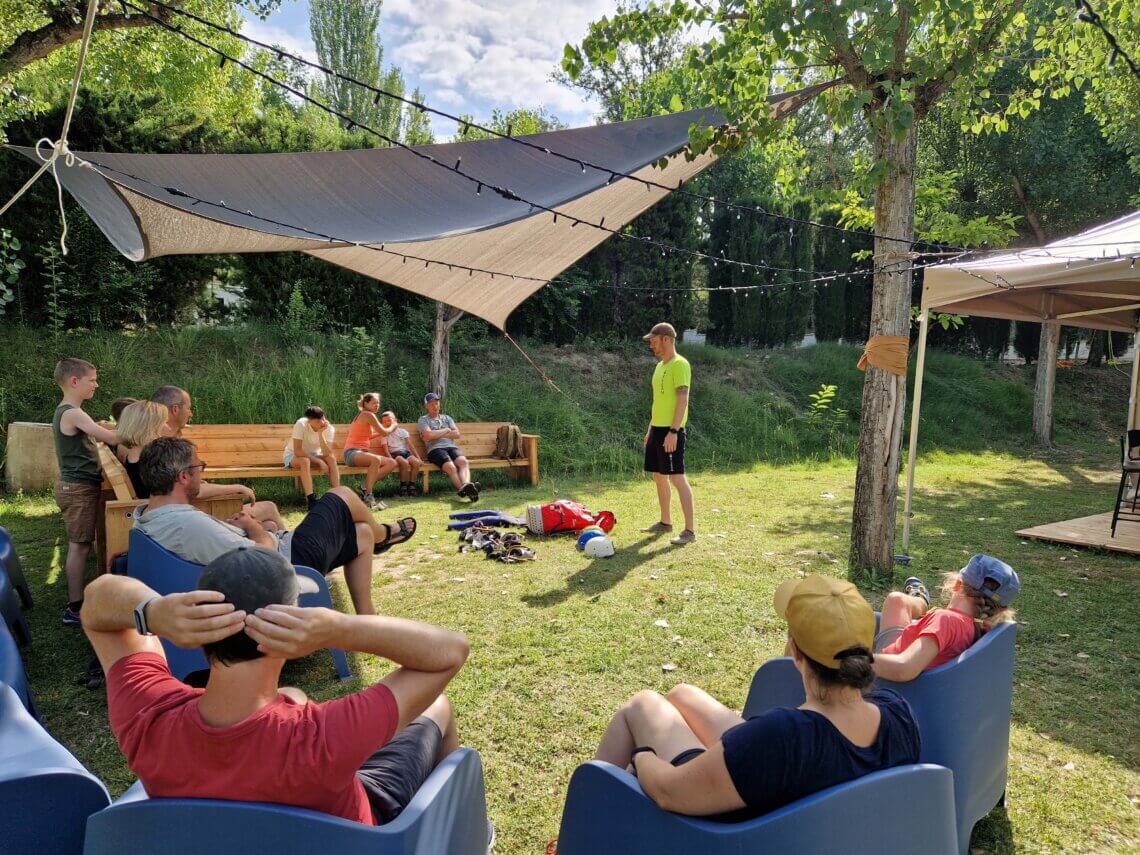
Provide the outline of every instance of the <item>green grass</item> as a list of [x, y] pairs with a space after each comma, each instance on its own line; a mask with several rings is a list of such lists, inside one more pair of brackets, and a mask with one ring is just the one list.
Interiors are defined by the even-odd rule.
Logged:
[[[357, 340], [317, 335], [302, 345], [284, 343], [280, 330], [261, 327], [163, 329], [138, 334], [76, 332], [53, 338], [38, 330], [0, 325], [7, 348], [0, 390], [0, 427], [16, 420], [49, 421], [59, 396], [49, 377], [57, 359], [67, 354], [88, 358], [99, 367], [101, 388], [87, 409], [104, 418], [115, 396], [146, 396], [163, 383], [183, 385], [192, 393], [196, 422], [292, 423], [309, 403], [322, 404], [336, 422], [352, 418], [358, 393], [377, 389], [405, 421], [419, 416], [427, 371], [423, 348], [393, 335], [370, 357]], [[541, 451], [543, 473], [587, 476], [636, 473], [641, 467], [640, 437], [648, 413], [653, 358], [640, 343], [619, 351], [524, 345], [564, 392], [558, 395], [506, 342], [491, 338], [455, 342], [446, 410], [458, 420], [512, 421], [543, 436]], [[758, 461], [781, 463], [851, 457], [855, 450], [863, 375], [855, 368], [859, 348], [827, 344], [803, 350], [742, 351], [703, 347], [682, 348], [694, 365], [694, 384], [688, 456], [695, 467], [728, 471], [746, 469]], [[922, 428], [923, 450], [1020, 452], [1035, 445], [1031, 431], [1033, 368], [1015, 368], [934, 352], [928, 357]], [[1113, 454], [1127, 398], [1127, 374], [1121, 370], [1059, 371], [1056, 414], [1056, 442], [1070, 453]], [[834, 407], [848, 412], [823, 428], [806, 418], [809, 396], [825, 383], [839, 387]]]
[[[500, 853], [537, 853], [556, 832], [569, 775], [590, 756], [614, 708], [638, 688], [666, 690], [678, 681], [693, 682], [739, 708], [757, 665], [782, 651], [785, 631], [770, 606], [776, 584], [800, 571], [844, 574], [855, 467], [847, 460], [698, 470], [692, 477], [698, 504], [700, 540], [680, 551], [635, 533], [655, 517], [652, 488], [644, 476], [570, 477], [547, 473], [538, 489], [505, 489], [498, 480], [481, 504], [520, 512], [527, 502], [567, 496], [617, 512], [617, 557], [590, 562], [566, 539], [539, 540], [536, 563], [507, 566], [456, 553], [454, 536], [442, 530], [453, 504], [446, 494], [391, 502], [394, 512], [415, 514], [421, 525], [414, 543], [377, 561], [373, 595], [381, 611], [463, 629], [472, 641], [472, 656], [449, 690], [457, 708], [462, 742], [479, 750], [485, 763], [490, 815], [498, 827]], [[976, 830], [970, 846], [983, 852], [1114, 852], [1140, 849], [1136, 802], [1140, 795], [1138, 578], [1135, 559], [1020, 541], [1015, 528], [1103, 511], [1114, 486], [1110, 455], [1095, 453], [1095, 445], [1037, 460], [1002, 452], [934, 451], [920, 461], [911, 569], [931, 584], [979, 550], [1009, 559], [1022, 578], [1007, 808], [995, 810]], [[61, 574], [62, 525], [50, 497], [30, 496], [0, 501], [0, 523], [11, 530], [38, 600], [30, 616], [35, 640], [25, 657], [47, 727], [118, 793], [132, 781], [106, 724], [105, 696], [74, 685], [88, 657], [81, 634], [58, 623], [66, 592]], [[341, 695], [383, 675], [388, 665], [369, 657], [353, 656], [357, 681], [336, 684], [328, 659], [320, 654], [288, 666], [284, 677], [321, 700]], [[342, 579], [334, 574], [333, 596], [348, 605]], [[877, 607], [883, 591], [865, 591]], [[738, 363], [725, 359], [720, 370], [735, 371]]]

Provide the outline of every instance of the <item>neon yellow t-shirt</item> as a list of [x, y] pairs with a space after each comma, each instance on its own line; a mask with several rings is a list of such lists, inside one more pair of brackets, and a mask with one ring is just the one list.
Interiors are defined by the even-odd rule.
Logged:
[[[688, 360], [678, 353], [667, 362], [658, 362], [652, 377], [653, 399], [651, 414], [651, 425], [657, 427], [672, 427], [677, 401], [677, 389], [682, 387], [691, 388], [691, 368]], [[688, 409], [687, 403], [680, 426], [685, 427], [687, 423]]]

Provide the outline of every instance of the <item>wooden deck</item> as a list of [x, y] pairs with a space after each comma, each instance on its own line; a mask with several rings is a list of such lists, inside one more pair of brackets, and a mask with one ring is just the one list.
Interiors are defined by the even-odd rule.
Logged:
[[1121, 553], [1140, 556], [1140, 522], [1123, 517], [1118, 521], [1115, 538], [1110, 538], [1111, 512], [1023, 529], [1015, 533], [1019, 536], [1031, 539], [1055, 542], [1069, 545], [1098, 548]]

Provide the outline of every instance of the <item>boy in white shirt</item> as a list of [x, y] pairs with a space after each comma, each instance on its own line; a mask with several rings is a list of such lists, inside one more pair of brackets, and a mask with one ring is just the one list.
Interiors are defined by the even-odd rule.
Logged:
[[336, 429], [325, 416], [323, 409], [318, 406], [310, 406], [305, 411], [304, 416], [295, 423], [291, 436], [284, 449], [283, 468], [297, 470], [306, 496], [307, 505], [311, 509], [316, 503], [313, 482], [313, 471], [328, 475], [331, 488], [340, 486], [339, 472], [332, 446]]
[[408, 431], [398, 426], [397, 417], [393, 411], [386, 411], [382, 414], [381, 421], [385, 428], [395, 426], [394, 430], [385, 438], [389, 456], [396, 460], [399, 469], [400, 485], [399, 496], [417, 496], [416, 479], [423, 462], [416, 455], [410, 444], [410, 435]]

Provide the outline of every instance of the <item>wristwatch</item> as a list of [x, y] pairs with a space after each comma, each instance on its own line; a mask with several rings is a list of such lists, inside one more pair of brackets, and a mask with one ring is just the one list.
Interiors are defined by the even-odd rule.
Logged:
[[146, 608], [150, 603], [160, 598], [156, 596], [148, 599], [136, 606], [133, 612], [135, 627], [139, 634], [146, 636], [155, 634], [149, 631], [146, 616]]
[[668, 429], [668, 433], [673, 434], [678, 434], [679, 430], [675, 428], [669, 427]]

